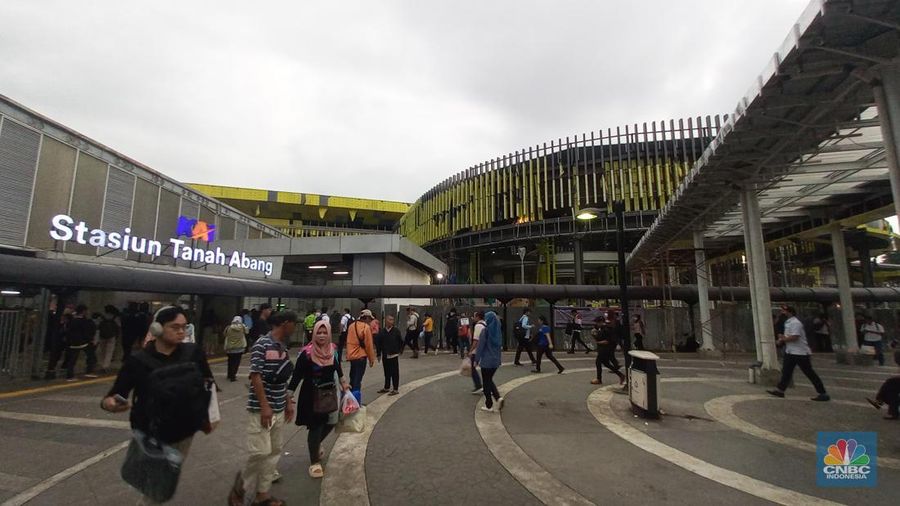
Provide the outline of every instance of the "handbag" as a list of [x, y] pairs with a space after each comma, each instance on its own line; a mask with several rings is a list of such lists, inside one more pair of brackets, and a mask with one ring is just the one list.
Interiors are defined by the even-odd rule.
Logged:
[[164, 502], [169, 500], [175, 493], [179, 479], [184, 456], [178, 450], [139, 430], [134, 430], [127, 450], [126, 457], [121, 469], [121, 475], [124, 481], [155, 502]]
[[318, 383], [315, 387], [313, 394], [313, 413], [318, 414], [330, 414], [338, 409], [338, 401], [336, 388], [336, 384], [332, 381], [322, 383]]

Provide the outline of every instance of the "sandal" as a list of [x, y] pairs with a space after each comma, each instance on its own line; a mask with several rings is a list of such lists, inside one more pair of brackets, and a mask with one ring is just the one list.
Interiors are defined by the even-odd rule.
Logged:
[[309, 467], [309, 473], [310, 477], [318, 479], [322, 478], [324, 474], [323, 468], [322, 468], [321, 464], [316, 463]]
[[228, 498], [230, 506], [244, 506], [244, 492], [243, 481], [241, 476], [241, 472], [238, 472], [236, 476], [235, 481], [231, 490]]

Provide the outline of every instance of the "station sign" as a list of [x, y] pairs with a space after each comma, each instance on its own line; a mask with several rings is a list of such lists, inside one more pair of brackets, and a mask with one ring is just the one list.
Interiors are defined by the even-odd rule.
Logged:
[[[273, 262], [250, 257], [241, 251], [225, 252], [218, 246], [214, 249], [210, 249], [193, 246], [193, 239], [211, 243], [215, 238], [215, 227], [201, 220], [195, 220], [181, 216], [177, 225], [175, 236], [167, 240], [171, 248], [170, 254], [175, 259], [205, 263], [259, 272], [271, 276], [273, 269]], [[83, 221], [78, 221], [67, 215], [61, 214], [54, 216], [51, 220], [50, 236], [55, 240], [64, 242], [73, 241], [79, 244], [113, 249], [154, 256], [163, 256], [163, 244], [159, 241], [131, 235], [131, 229], [127, 226], [122, 232], [114, 231], [106, 231], [96, 228], [92, 229]]]

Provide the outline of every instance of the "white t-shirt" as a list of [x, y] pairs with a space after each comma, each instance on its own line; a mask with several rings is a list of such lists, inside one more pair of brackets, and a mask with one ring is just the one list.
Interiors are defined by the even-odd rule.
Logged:
[[323, 321], [328, 324], [330, 324], [330, 318], [327, 313], [322, 313], [319, 321]]
[[473, 341], [475, 341], [479, 340], [482, 333], [486, 327], [486, 323], [480, 321], [475, 324], [473, 332]]
[[797, 340], [785, 342], [785, 353], [793, 355], [811, 355], [811, 350], [808, 343], [803, 324], [796, 316], [792, 316], [785, 323], [784, 336], [801, 336]]
[[344, 314], [341, 319], [340, 326], [341, 324], [341, 330], [342, 332], [346, 332], [351, 316], [348, 314]]
[[863, 340], [869, 342], [878, 342], [882, 341], [884, 330], [883, 326], [875, 321], [870, 324], [866, 323], [861, 326], [860, 330], [863, 334]]

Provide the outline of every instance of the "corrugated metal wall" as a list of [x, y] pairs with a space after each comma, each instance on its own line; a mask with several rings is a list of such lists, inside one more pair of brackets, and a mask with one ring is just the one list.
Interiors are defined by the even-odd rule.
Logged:
[[29, 211], [40, 142], [40, 135], [16, 123], [3, 118], [0, 128], [0, 187], [0, 243], [15, 245], [23, 245], [25, 241], [26, 227]]
[[[124, 230], [131, 226], [131, 220], [132, 206], [134, 197], [135, 177], [113, 167], [109, 167], [106, 191], [106, 197], [103, 209], [102, 228], [107, 231], [115, 231]], [[119, 258], [125, 258], [125, 251], [116, 251], [106, 248], [100, 248], [100, 255]]]

